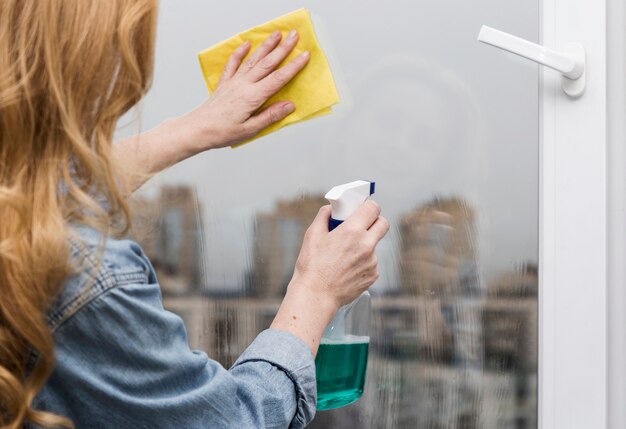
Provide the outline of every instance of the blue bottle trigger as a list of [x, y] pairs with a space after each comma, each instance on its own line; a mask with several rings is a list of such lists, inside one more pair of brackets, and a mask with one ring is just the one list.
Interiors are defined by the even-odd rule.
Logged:
[[329, 221], [329, 231], [333, 230], [342, 223], [346, 219], [375, 192], [375, 182], [360, 180], [337, 186], [331, 189], [324, 197], [331, 203], [332, 211]]
[[329, 231], [331, 231], [333, 230], [342, 223], [345, 221], [341, 220], [338, 220], [331, 217], [330, 219], [329, 217]]

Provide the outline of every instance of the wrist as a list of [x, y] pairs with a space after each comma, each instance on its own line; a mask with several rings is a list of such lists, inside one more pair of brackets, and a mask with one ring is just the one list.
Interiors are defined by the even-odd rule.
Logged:
[[336, 313], [339, 307], [337, 300], [331, 298], [302, 277], [294, 276], [288, 287], [286, 295], [270, 328], [291, 333], [305, 342], [310, 348], [314, 357], [317, 352], [323, 332]]
[[182, 116], [165, 120], [155, 128], [141, 135], [142, 144], [148, 152], [147, 161], [151, 173], [155, 174], [192, 156], [198, 153], [193, 146], [194, 139], [191, 130]]
[[211, 149], [219, 148], [224, 146], [220, 128], [216, 125], [216, 121], [213, 119], [214, 115], [210, 111], [210, 106], [209, 101], [207, 101], [181, 117], [174, 119], [179, 122], [179, 126], [185, 133], [184, 144], [191, 156]]
[[166, 129], [171, 137], [171, 144], [178, 147], [179, 161], [186, 159], [213, 148], [214, 144], [209, 137], [214, 134], [207, 124], [195, 118], [192, 111], [182, 116], [169, 119], [162, 124]]
[[296, 270], [288, 286], [287, 293], [291, 293], [312, 301], [315, 301], [324, 311], [332, 313], [333, 316], [341, 306], [339, 300], [333, 295], [326, 290], [325, 282], [317, 278], [299, 273]]

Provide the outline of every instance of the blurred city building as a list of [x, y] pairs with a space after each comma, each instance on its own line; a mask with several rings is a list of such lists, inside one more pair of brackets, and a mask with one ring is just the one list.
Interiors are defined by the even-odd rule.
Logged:
[[538, 337], [538, 317], [537, 296], [538, 276], [537, 267], [533, 265], [524, 265], [518, 270], [507, 273], [494, 280], [488, 287], [488, 298], [485, 303], [482, 314], [482, 320], [484, 327], [484, 341], [486, 364], [490, 369], [499, 370], [533, 372], [537, 371]]
[[181, 186], [163, 186], [156, 198], [137, 197], [133, 199], [132, 204], [134, 219], [133, 233], [136, 239], [142, 246], [154, 267], [164, 294], [185, 294], [199, 292], [203, 287], [202, 266], [202, 246], [201, 209], [194, 190], [191, 186], [179, 185]]
[[473, 208], [462, 199], [454, 198], [436, 198], [419, 206], [400, 218], [400, 277], [403, 289], [407, 295], [424, 298], [417, 300], [419, 308], [409, 326], [417, 327], [416, 335], [419, 342], [420, 355], [426, 359], [436, 361], [447, 360], [480, 367], [482, 358], [481, 340], [482, 328], [480, 313], [483, 291], [479, 275], [475, 244], [477, 240]]
[[253, 270], [250, 276], [252, 283], [248, 293], [254, 296], [268, 298], [282, 297], [292, 276], [295, 265], [304, 236], [307, 229], [315, 217], [321, 206], [328, 203], [321, 195], [304, 195], [299, 198], [291, 200], [277, 202], [274, 210], [270, 213], [261, 213], [257, 215], [255, 226], [255, 237], [253, 247]]
[[401, 244], [400, 275], [403, 288], [410, 294], [431, 297], [445, 297], [476, 294], [481, 292], [478, 276], [475, 246], [477, 237], [474, 221], [474, 210], [460, 198], [436, 198], [416, 208], [401, 218], [399, 222]]

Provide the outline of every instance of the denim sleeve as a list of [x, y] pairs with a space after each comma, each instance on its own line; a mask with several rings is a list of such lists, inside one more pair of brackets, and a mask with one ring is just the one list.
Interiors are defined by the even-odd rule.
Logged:
[[192, 428], [302, 428], [314, 418], [316, 402], [315, 369], [311, 352], [302, 341], [288, 333], [272, 330], [262, 332], [228, 371], [201, 352], [190, 350], [182, 319], [163, 309], [158, 284], [130, 284], [116, 287], [87, 304], [57, 329], [55, 335], [57, 362], [53, 375], [42, 391], [38, 402], [42, 408], [57, 412], [72, 418], [77, 427]]

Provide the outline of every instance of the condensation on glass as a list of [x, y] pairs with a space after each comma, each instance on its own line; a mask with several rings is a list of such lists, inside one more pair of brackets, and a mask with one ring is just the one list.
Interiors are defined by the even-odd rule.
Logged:
[[182, 5], [166, 0], [161, 3], [155, 85], [143, 108], [144, 127], [194, 107], [207, 96], [194, 55], [202, 49], [241, 30], [303, 6], [310, 8], [322, 44], [328, 54], [343, 99], [332, 115], [292, 127], [239, 149], [214, 151], [189, 160], [153, 180], [135, 202], [141, 225], [148, 226], [141, 240], [159, 275], [166, 307], [185, 319], [191, 343], [228, 367], [260, 331], [270, 324], [290, 279], [303, 234], [332, 186], [358, 179], [377, 181], [377, 199], [392, 228], [378, 248], [381, 278], [372, 288], [373, 299], [370, 354], [365, 393], [355, 405], [318, 414], [312, 428], [537, 428], [538, 130], [538, 79], [537, 68], [475, 42], [479, 28], [484, 23], [537, 42], [539, 15], [538, 1], [450, 0], [435, 2], [353, 0], [301, 2], [296, 5], [286, 0], [250, 1], [243, 10], [237, 3], [190, 1]]

